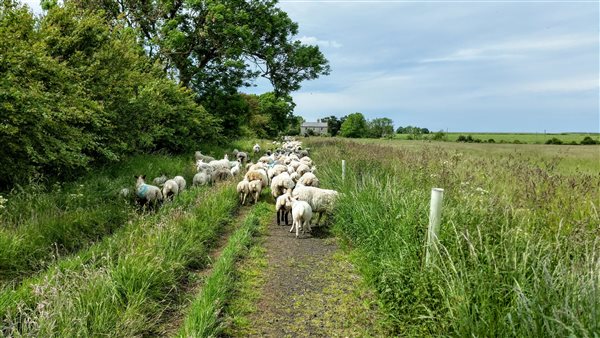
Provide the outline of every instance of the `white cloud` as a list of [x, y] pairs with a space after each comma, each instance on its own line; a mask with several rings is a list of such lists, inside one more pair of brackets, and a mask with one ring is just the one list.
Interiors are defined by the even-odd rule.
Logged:
[[592, 78], [577, 78], [575, 79], [567, 79], [555, 80], [533, 83], [524, 85], [520, 88], [524, 91], [536, 93], [564, 93], [585, 91], [592, 90], [598, 90], [599, 86], [599, 80]]
[[485, 59], [493, 59], [516, 58], [532, 52], [543, 52], [565, 50], [585, 46], [598, 45], [598, 38], [594, 36], [561, 35], [563, 36], [557, 36], [541, 38], [531, 37], [527, 39], [522, 39], [503, 42], [475, 48], [464, 48], [445, 56], [433, 58], [427, 58], [420, 61], [420, 63], [466, 61]]
[[344, 45], [334, 40], [320, 40], [317, 38], [312, 36], [308, 37], [306, 36], [302, 36], [299, 40], [302, 44], [309, 45], [315, 45], [326, 48], [327, 47], [336, 48], [340, 48]]

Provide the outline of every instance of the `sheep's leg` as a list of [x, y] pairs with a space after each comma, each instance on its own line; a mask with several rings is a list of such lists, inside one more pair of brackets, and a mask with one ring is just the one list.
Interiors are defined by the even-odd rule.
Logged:
[[278, 209], [277, 212], [277, 225], [280, 225], [280, 221], [281, 209]]
[[289, 217], [290, 212], [286, 210], [284, 211], [285, 223], [284, 225], [288, 225]]
[[295, 219], [292, 223], [292, 227], [291, 227], [289, 232], [291, 232], [289, 233], [293, 232], [295, 225], [296, 227], [296, 222]]
[[312, 232], [311, 223], [310, 225], [311, 221], [310, 219], [306, 221], [307, 226], [309, 234], [310, 233]]
[[317, 221], [315, 225], [319, 225], [321, 218], [324, 212], [319, 212], [318, 220]]

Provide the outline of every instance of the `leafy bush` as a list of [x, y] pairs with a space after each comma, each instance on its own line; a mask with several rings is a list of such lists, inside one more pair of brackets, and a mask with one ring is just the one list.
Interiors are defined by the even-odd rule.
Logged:
[[545, 142], [545, 144], [552, 144], [559, 145], [563, 144], [563, 141], [555, 137], [554, 137], [550, 139]]
[[597, 144], [600, 143], [596, 140], [595, 140], [589, 136], [586, 136], [581, 142], [582, 145], [590, 145]]

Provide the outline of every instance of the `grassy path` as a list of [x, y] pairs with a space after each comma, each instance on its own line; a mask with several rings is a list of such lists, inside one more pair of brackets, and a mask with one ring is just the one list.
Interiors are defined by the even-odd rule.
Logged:
[[226, 320], [229, 325], [224, 334], [233, 337], [260, 336], [265, 337], [327, 337], [338, 336], [351, 337], [384, 336], [384, 330], [380, 326], [381, 320], [374, 302], [374, 295], [368, 292], [347, 256], [341, 250], [332, 234], [328, 232], [326, 227], [313, 228], [313, 235], [306, 234], [297, 239], [293, 234], [289, 233], [289, 226], [276, 226], [274, 212], [269, 226], [262, 229], [257, 245], [250, 251], [249, 258], [239, 264], [240, 277], [235, 288], [236, 292], [231, 303], [227, 309]]

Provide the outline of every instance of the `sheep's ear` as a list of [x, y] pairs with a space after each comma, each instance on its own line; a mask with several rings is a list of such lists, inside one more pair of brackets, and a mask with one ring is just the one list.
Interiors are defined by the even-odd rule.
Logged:
[[146, 180], [144, 179], [146, 179], [146, 175], [142, 175], [142, 177], [141, 175], [142, 179]]
[[138, 176], [137, 175], [133, 175], [134, 178], [137, 179], [138, 179]]

